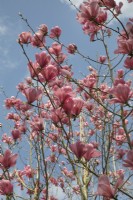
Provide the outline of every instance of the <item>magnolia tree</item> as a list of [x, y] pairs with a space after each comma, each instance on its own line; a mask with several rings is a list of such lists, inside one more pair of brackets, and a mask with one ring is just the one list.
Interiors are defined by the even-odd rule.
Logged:
[[[132, 177], [133, 175], [133, 138], [132, 134], [133, 130], [132, 124], [133, 112], [133, 88], [132, 80], [129, 80], [133, 67], [133, 17], [124, 24], [119, 18], [123, 4], [121, 1], [118, 5], [114, 0], [88, 0], [80, 5], [77, 9], [77, 20], [81, 25], [84, 32], [90, 38], [90, 42], [98, 43], [105, 53], [94, 60], [83, 55], [75, 44], [66, 45], [62, 44], [61, 37], [62, 31], [60, 27], [56, 26], [49, 30], [45, 24], [40, 25], [36, 33], [25, 18], [20, 14], [21, 17], [25, 22], [29, 28], [29, 32], [22, 32], [18, 38], [18, 42], [28, 62], [28, 66], [30, 77], [25, 78], [24, 82], [19, 83], [17, 87], [18, 91], [18, 95], [5, 99], [5, 107], [10, 110], [5, 119], [12, 121], [12, 128], [8, 136], [5, 132], [2, 137], [0, 160], [0, 167], [1, 171], [0, 180], [0, 194], [8, 200], [15, 199], [13, 200], [23, 199], [36, 200], [79, 199], [83, 200], [94, 199], [126, 199], [133, 199]], [[66, 63], [72, 53], [74, 56], [78, 55], [87, 62], [93, 61], [93, 65], [88, 67], [88, 73], [78, 80], [73, 76], [72, 67]], [[31, 61], [26, 51], [27, 48], [36, 48], [35, 60]], [[117, 42], [117, 49], [109, 49], [108, 44], [112, 38], [112, 32]], [[117, 21], [118, 27], [114, 28], [112, 25], [112, 20]], [[128, 0], [128, 3], [132, 3], [132, 0]]]

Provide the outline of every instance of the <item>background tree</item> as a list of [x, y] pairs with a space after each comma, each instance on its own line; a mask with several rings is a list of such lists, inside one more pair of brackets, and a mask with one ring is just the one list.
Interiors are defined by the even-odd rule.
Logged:
[[[92, 199], [133, 199], [132, 188], [133, 151], [132, 124], [132, 101], [133, 95], [132, 84], [132, 80], [129, 79], [133, 65], [132, 55], [133, 53], [133, 29], [132, 18], [125, 24], [119, 18], [123, 4], [121, 1], [118, 5], [114, 0], [88, 0], [82, 4], [77, 10], [77, 20], [82, 26], [84, 33], [90, 37], [90, 42], [95, 43], [104, 50], [104, 55], [98, 55], [95, 60], [83, 54], [79, 50], [76, 44], [65, 45], [61, 40], [62, 31], [60, 27], [56, 26], [49, 30], [46, 24], [40, 25], [37, 31], [33, 29], [25, 18], [20, 13], [20, 16], [29, 28], [29, 32], [22, 32], [18, 38], [18, 42], [27, 61], [30, 75], [22, 82], [17, 85], [18, 93], [16, 97], [7, 98], [5, 101], [6, 108], [12, 110], [7, 116], [7, 120], [12, 120], [13, 124], [10, 136], [5, 133], [2, 137], [2, 142], [7, 145], [7, 149], [1, 148], [0, 163], [1, 170], [0, 193], [8, 199], [28, 199], [57, 200], [56, 196], [53, 191], [56, 188], [62, 191], [66, 199], [73, 199], [78, 198], [83, 200]], [[69, 64], [69, 57], [71, 54], [74, 56], [78, 55], [87, 62], [93, 61], [93, 65], [88, 67], [88, 74], [82, 75], [80, 79], [76, 79], [73, 74], [72, 68]], [[39, 50], [35, 55], [35, 61], [31, 60], [26, 51], [31, 47]], [[112, 33], [117, 39], [117, 49], [111, 49], [107, 47], [112, 37]], [[111, 20], [117, 20], [120, 27], [112, 27]], [[21, 188], [22, 192], [22, 196], [18, 193], [16, 188]]]

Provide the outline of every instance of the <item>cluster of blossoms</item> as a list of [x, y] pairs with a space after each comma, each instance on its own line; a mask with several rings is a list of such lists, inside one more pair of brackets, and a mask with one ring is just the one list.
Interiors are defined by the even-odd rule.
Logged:
[[[117, 195], [124, 195], [128, 198], [132, 199], [133, 195], [128, 192], [130, 188], [129, 182], [132, 176], [133, 164], [133, 145], [132, 126], [131, 122], [133, 115], [133, 105], [132, 107], [133, 94], [132, 81], [126, 79], [129, 72], [116, 67], [123, 60], [120, 60], [114, 64], [114, 59], [111, 58], [106, 44], [111, 35], [111, 30], [108, 26], [108, 13], [111, 12], [114, 18], [120, 22], [118, 18], [121, 13], [122, 1], [118, 4], [113, 0], [89, 0], [81, 4], [77, 17], [79, 23], [83, 25], [83, 31], [90, 36], [90, 41], [99, 40], [103, 46], [106, 55], [101, 55], [95, 60], [89, 58], [82, 55], [76, 45], [72, 43], [67, 45], [60, 43], [61, 39], [62, 31], [60, 27], [56, 26], [49, 31], [45, 24], [40, 25], [37, 32], [23, 32], [19, 35], [18, 42], [28, 60], [27, 66], [31, 77], [27, 77], [24, 82], [19, 83], [17, 87], [21, 98], [13, 96], [5, 100], [5, 108], [12, 110], [7, 114], [6, 119], [12, 121], [13, 127], [10, 132], [11, 134], [4, 133], [2, 136], [2, 142], [7, 146], [7, 150], [1, 152], [0, 157], [1, 180], [0, 181], [0, 194], [7, 196], [9, 200], [17, 197], [15, 192], [14, 185], [27, 192], [27, 198], [46, 200], [57, 200], [57, 196], [52, 193], [52, 188], [56, 188], [62, 191], [66, 198], [74, 196], [81, 197], [81, 199], [88, 200], [89, 196], [93, 196], [106, 199], [117, 199]], [[133, 31], [132, 18], [120, 33], [117, 29], [115, 32], [119, 34], [117, 39], [118, 49], [113, 52], [116, 54], [128, 54], [124, 62], [124, 67], [131, 70], [133, 69]], [[78, 55], [90, 62], [90, 60], [99, 65], [99, 69], [94, 65], [89, 67], [88, 74], [78, 80], [74, 79], [74, 74], [71, 67], [68, 63], [69, 54]], [[35, 54], [35, 62], [29, 59], [25, 49], [25, 44], [41, 51]], [[23, 169], [13, 169], [18, 164], [17, 159], [23, 161]], [[23, 153], [13, 154], [10, 149], [23, 149]], [[47, 42], [47, 38], [51, 39], [52, 43], [48, 47]], [[96, 192], [94, 184], [98, 182]]]

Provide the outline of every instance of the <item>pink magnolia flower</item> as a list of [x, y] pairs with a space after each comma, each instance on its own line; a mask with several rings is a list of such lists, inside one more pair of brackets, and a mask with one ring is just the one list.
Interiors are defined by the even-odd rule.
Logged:
[[130, 89], [129, 85], [125, 84], [122, 84], [121, 83], [117, 84], [112, 90], [111, 88], [110, 94], [114, 95], [114, 99], [113, 97], [110, 101], [112, 103], [119, 103], [126, 104], [131, 97], [132, 97], [133, 93]]
[[3, 195], [11, 195], [13, 192], [13, 186], [9, 180], [2, 179], [1, 181], [0, 179], [0, 194]]
[[74, 97], [74, 94], [71, 86], [65, 86], [63, 87], [58, 89], [54, 92], [54, 96], [56, 100], [59, 105], [63, 105], [67, 98]]
[[44, 130], [44, 120], [38, 116], [34, 116], [30, 122], [29, 120], [29, 123], [32, 129], [32, 131], [40, 131]]
[[99, 62], [103, 64], [105, 62], [107, 58], [106, 56], [100, 56], [98, 59]]
[[49, 51], [50, 53], [56, 55], [54, 56], [59, 56], [62, 50], [62, 45], [57, 43], [58, 42], [54, 42], [50, 48], [49, 47]]
[[36, 88], [25, 88], [23, 92], [23, 93], [27, 99], [28, 103], [30, 104], [37, 100], [41, 97], [42, 93], [42, 90], [40, 88], [34, 89]]
[[101, 156], [101, 153], [97, 150], [94, 148], [93, 144], [88, 144], [84, 145], [86, 146], [86, 150], [87, 150], [86, 152], [83, 156], [88, 162], [91, 158], [95, 158]]
[[56, 67], [53, 65], [48, 65], [48, 66], [44, 68], [41, 72], [42, 78], [43, 76], [44, 81], [48, 82], [52, 81], [57, 77], [58, 73], [57, 67]]
[[127, 159], [123, 160], [125, 163], [124, 162], [123, 166], [131, 168], [133, 171], [133, 150], [129, 150], [127, 154]]
[[68, 53], [73, 54], [76, 52], [77, 48], [78, 47], [74, 44], [69, 44], [67, 48]]
[[45, 39], [44, 35], [41, 31], [37, 31], [39, 32], [36, 32], [33, 36], [31, 40], [31, 44], [36, 47], [43, 48], [45, 45]]
[[24, 167], [24, 169], [23, 174], [27, 176], [25, 177], [32, 178], [34, 178], [32, 177], [36, 174], [36, 170], [33, 169], [33, 167], [32, 169], [30, 165], [28, 165]]
[[77, 142], [73, 144], [69, 144], [71, 145], [69, 147], [74, 154], [75, 154], [78, 159], [81, 159], [82, 157], [87, 151], [86, 145], [82, 142], [80, 141]]
[[99, 178], [98, 186], [96, 194], [102, 196], [106, 198], [114, 198], [118, 188], [123, 184], [124, 179], [124, 175], [122, 173], [121, 175], [117, 180], [117, 181], [114, 188], [111, 187], [108, 176], [103, 174], [103, 176], [102, 174]]
[[55, 125], [61, 122], [61, 123], [65, 124], [69, 124], [69, 120], [62, 108], [57, 108], [59, 109], [55, 109], [51, 111], [51, 113], [50, 117], [53, 122]]
[[122, 159], [127, 152], [127, 150], [123, 149], [118, 149], [116, 150], [117, 156], [118, 159]]
[[27, 44], [31, 42], [32, 34], [29, 32], [22, 32], [19, 36], [18, 42], [21, 44]]
[[31, 76], [31, 78], [33, 78], [39, 75], [37, 74], [39, 73], [41, 68], [37, 62], [34, 62], [34, 64], [31, 60], [28, 64], [28, 68]]
[[117, 3], [113, 0], [104, 0], [100, 1], [100, 4], [109, 8], [115, 8], [116, 4]]
[[15, 141], [18, 139], [21, 139], [21, 133], [19, 129], [13, 129], [11, 132], [12, 136]]
[[128, 0], [128, 3], [132, 3], [133, 1], [133, 0]]
[[62, 31], [59, 26], [56, 26], [52, 28], [50, 34], [50, 38], [59, 38], [60, 36]]
[[2, 156], [0, 153], [0, 168], [9, 169], [7, 168], [13, 167], [16, 163], [16, 162], [18, 155], [16, 154], [12, 154], [12, 153], [8, 148]]
[[99, 6], [97, 2], [96, 1], [92, 1], [94, 2], [89, 2], [91, 3], [87, 4], [84, 3], [80, 5], [80, 13], [78, 13], [78, 19], [80, 22], [89, 20], [92, 21], [96, 19], [98, 15], [100, 7]]
[[133, 39], [128, 38], [130, 39], [121, 38], [119, 37], [117, 41], [118, 45], [118, 49], [113, 52], [116, 54], [127, 54], [132, 56], [133, 48]]
[[83, 107], [84, 103], [84, 101], [82, 99], [78, 98], [73, 98], [73, 106], [71, 112], [72, 115], [77, 116], [79, 115]]
[[124, 67], [128, 69], [133, 70], [133, 57], [127, 57], [125, 61], [124, 62]]
[[13, 140], [12, 137], [7, 136], [7, 134], [5, 132], [2, 137], [2, 142], [9, 144], [7, 145], [13, 144]]
[[47, 66], [50, 62], [50, 58], [51, 59], [49, 55], [46, 55], [48, 54], [44, 51], [38, 54], [35, 54], [36, 60], [40, 67], [43, 68]]
[[66, 99], [63, 104], [62, 106], [66, 114], [70, 115], [71, 113], [71, 111], [73, 107], [74, 103], [73, 98], [69, 97], [67, 98]]
[[41, 24], [38, 29], [39, 29], [39, 31], [42, 35], [46, 36], [48, 32], [48, 28], [47, 25], [43, 24]]

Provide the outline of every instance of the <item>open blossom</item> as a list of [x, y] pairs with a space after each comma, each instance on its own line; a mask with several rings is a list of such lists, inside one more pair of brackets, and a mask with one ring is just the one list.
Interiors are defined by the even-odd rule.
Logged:
[[133, 170], [133, 150], [129, 150], [126, 156], [127, 156], [127, 159], [123, 160], [124, 162], [123, 166], [128, 167]]
[[81, 159], [83, 156], [88, 162], [91, 158], [95, 158], [101, 156], [101, 153], [97, 150], [94, 148], [93, 144], [86, 144], [80, 141], [77, 142], [73, 144], [70, 144], [69, 148], [70, 148], [73, 153], [75, 154], [78, 159]]
[[25, 175], [29, 178], [34, 178], [32, 177], [36, 174], [36, 170], [33, 169], [33, 167], [32, 169], [30, 165], [28, 165], [24, 167], [24, 172], [23, 170], [24, 175]]
[[25, 88], [23, 92], [23, 93], [26, 97], [29, 104], [30, 104], [39, 99], [42, 94], [42, 90], [38, 88], [37, 89], [33, 88]]
[[12, 154], [12, 153], [8, 148], [2, 156], [0, 153], [0, 168], [9, 169], [7, 168], [13, 167], [16, 163], [16, 162], [18, 155], [16, 154]]
[[49, 57], [51, 56], [47, 55], [47, 54], [44, 50], [43, 52], [35, 54], [36, 60], [40, 67], [42, 68], [46, 67], [49, 63], [51, 58]]
[[104, 0], [100, 1], [100, 4], [103, 6], [105, 6], [109, 8], [115, 8], [116, 7], [116, 3], [115, 0]]
[[77, 19], [83, 26], [83, 30], [85, 34], [89, 34], [90, 36], [90, 41], [93, 41], [95, 36], [100, 29], [101, 31], [102, 26], [97, 26], [104, 23], [107, 19], [107, 12], [103, 9], [100, 6], [99, 2], [96, 0], [95, 1], [91, 1], [83, 2], [80, 6], [80, 11], [77, 15]]
[[29, 32], [22, 32], [19, 36], [18, 42], [21, 44], [27, 44], [31, 42], [32, 34]]
[[100, 157], [101, 155], [101, 153], [97, 150], [94, 148], [93, 144], [86, 144], [85, 147], [86, 145], [86, 150], [87, 150], [85, 154], [82, 156], [88, 161], [92, 158]]
[[82, 99], [78, 98], [73, 98], [73, 106], [71, 112], [72, 115], [77, 116], [79, 115], [83, 107], [84, 103], [84, 101]]
[[13, 140], [12, 137], [7, 136], [7, 134], [5, 132], [2, 136], [2, 142], [9, 144], [7, 145], [13, 144]]
[[62, 31], [59, 26], [56, 26], [52, 28], [50, 34], [50, 38], [59, 38], [60, 36]]
[[123, 39], [125, 38], [121, 39], [123, 38], [118, 38], [117, 42], [118, 44], [118, 49], [113, 52], [116, 54], [125, 54], [132, 55], [133, 49], [133, 39]]
[[43, 33], [39, 31], [35, 33], [31, 39], [31, 43], [33, 46], [43, 48], [45, 45], [45, 38]]
[[85, 144], [83, 142], [79, 141], [73, 144], [69, 144], [71, 145], [69, 147], [73, 153], [75, 154], [78, 159], [81, 159], [84, 154], [85, 154], [87, 150]]
[[34, 116], [30, 122], [29, 120], [29, 123], [31, 127], [32, 131], [40, 131], [44, 130], [44, 120], [38, 116]]
[[52, 81], [57, 77], [58, 73], [57, 67], [53, 65], [48, 65], [48, 66], [44, 68], [41, 72], [42, 77], [44, 80], [44, 81], [48, 82]]
[[0, 194], [3, 195], [11, 195], [13, 192], [13, 186], [9, 180], [2, 179], [1, 181], [0, 179]]
[[126, 104], [128, 101], [133, 95], [133, 93], [130, 88], [128, 84], [124, 83], [126, 84], [122, 84], [121, 83], [117, 84], [112, 90], [111, 88], [110, 94], [111, 94], [115, 97], [111, 99], [110, 102], [113, 103], [119, 103]]
[[130, 22], [129, 21], [126, 25], [125, 30], [126, 28], [126, 32], [124, 31], [122, 31], [120, 36], [119, 36], [117, 40], [118, 46], [118, 48], [113, 52], [116, 54], [129, 54], [127, 55], [132, 56], [133, 52], [133, 24]]
[[62, 45], [57, 43], [58, 42], [54, 42], [50, 48], [49, 47], [49, 51], [50, 53], [56, 55], [54, 56], [59, 56], [62, 50]]
[[133, 70], [133, 57], [127, 57], [125, 61], [124, 62], [124, 67], [128, 69]]
[[99, 177], [98, 186], [96, 194], [102, 196], [106, 198], [109, 198], [110, 199], [115, 197], [117, 190], [123, 183], [124, 181], [124, 176], [122, 173], [120, 176], [117, 180], [116, 184], [115, 184], [114, 188], [111, 187], [108, 176], [104, 174]]

